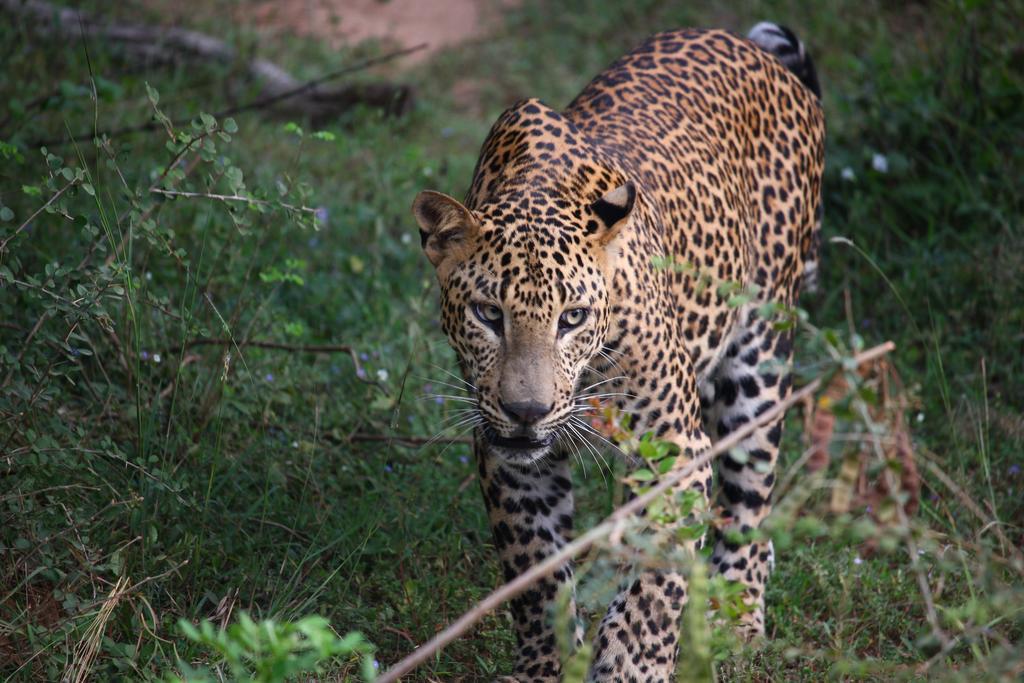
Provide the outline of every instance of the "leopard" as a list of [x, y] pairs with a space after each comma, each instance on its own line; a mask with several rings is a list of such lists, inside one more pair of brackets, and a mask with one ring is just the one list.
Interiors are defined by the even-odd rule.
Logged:
[[[677, 469], [784, 401], [792, 388], [793, 328], [773, 323], [761, 300], [792, 307], [816, 272], [821, 217], [825, 127], [818, 74], [804, 45], [790, 29], [764, 21], [743, 36], [719, 29], [681, 29], [655, 34], [598, 75], [561, 112], [534, 98], [519, 101], [499, 115], [482, 146], [464, 201], [427, 189], [414, 198], [412, 213], [440, 289], [440, 326], [456, 356], [473, 410], [473, 452], [487, 517], [506, 582], [560, 551], [573, 537], [573, 445], [584, 434], [589, 397], [598, 396], [629, 416], [631, 430], [672, 445]], [[696, 491], [702, 503], [722, 510], [721, 524], [694, 541], [679, 541], [695, 553], [709, 546], [711, 571], [741, 585], [746, 605], [737, 628], [748, 640], [765, 637], [765, 587], [775, 562], [772, 542], [754, 532], [769, 513], [784, 419], [779, 416], [755, 428], [726, 456], [702, 464], [679, 482], [678, 491]], [[623, 571], [618, 592], [599, 621], [591, 645], [588, 681], [670, 682], [679, 663], [680, 617], [689, 597], [685, 569], [672, 566]], [[517, 644], [514, 668], [506, 680], [536, 683], [559, 680], [564, 666], [552, 619], [553, 603], [575, 581], [573, 564], [567, 560], [510, 602]], [[756, 300], [737, 303], [731, 289], [708, 283], [728, 283], [760, 293]], [[578, 610], [574, 596], [567, 605], [574, 620]]]

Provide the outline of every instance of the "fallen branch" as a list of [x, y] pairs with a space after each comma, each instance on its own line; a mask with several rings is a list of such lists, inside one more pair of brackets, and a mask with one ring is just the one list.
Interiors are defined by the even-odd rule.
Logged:
[[[486, 615], [507, 601], [522, 593], [537, 581], [556, 571], [566, 562], [588, 551], [595, 542], [610, 535], [630, 517], [641, 511], [657, 498], [723, 453], [727, 452], [760, 427], [782, 416], [789, 407], [811, 395], [820, 388], [823, 379], [819, 377], [792, 394], [773, 408], [716, 443], [712, 448], [675, 471], [669, 473], [646, 493], [633, 499], [615, 511], [602, 522], [542, 561], [494, 591], [429, 641], [387, 670], [377, 679], [378, 683], [393, 683], [425, 662], [476, 624]], [[856, 355], [853, 360], [858, 365], [871, 361], [892, 351], [896, 346], [891, 342], [887, 342]]]
[[[184, 60], [233, 64], [239, 61], [239, 55], [231, 45], [209, 35], [187, 29], [129, 24], [106, 23], [80, 10], [53, 5], [42, 0], [0, 0], [0, 10], [27, 18], [35, 32], [67, 39], [96, 38], [108, 44], [119, 44], [131, 58], [149, 63], [175, 63]], [[381, 108], [392, 114], [404, 114], [412, 104], [413, 92], [410, 86], [383, 82], [347, 85], [332, 89], [322, 88], [324, 84], [342, 77], [423, 49], [426, 45], [422, 44], [362, 61], [305, 82], [296, 78], [277, 64], [264, 59], [253, 59], [244, 63], [244, 71], [262, 88], [256, 99], [213, 114], [218, 118], [256, 109], [282, 105], [284, 113], [309, 117], [315, 121], [326, 121], [358, 104]], [[101, 133], [110, 136], [153, 130], [161, 126], [154, 121]], [[74, 139], [90, 139], [97, 132], [89, 131], [80, 135], [51, 141], [40, 141], [37, 145], [65, 144]], [[188, 124], [188, 118], [175, 124]]]
[[296, 352], [315, 353], [347, 353], [350, 357], [356, 370], [356, 376], [361, 381], [388, 392], [376, 382], [368, 377], [359, 360], [356, 350], [349, 345], [331, 344], [314, 344], [308, 345], [256, 340], [237, 340], [225, 338], [196, 338], [185, 343], [184, 347], [186, 350], [197, 346], [216, 346], [241, 348], [250, 347]]
[[354, 348], [348, 345], [320, 344], [307, 345], [255, 340], [234, 340], [223, 338], [198, 338], [188, 341], [185, 345], [186, 349], [202, 345], [251, 347], [282, 350], [298, 352], [321, 353], [355, 353]]

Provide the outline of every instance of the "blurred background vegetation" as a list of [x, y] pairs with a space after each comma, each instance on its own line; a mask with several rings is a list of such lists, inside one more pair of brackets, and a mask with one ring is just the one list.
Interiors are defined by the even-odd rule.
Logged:
[[[0, 5], [0, 421], [0, 674], [15, 680], [161, 678], [191, 663], [230, 678], [237, 655], [220, 635], [179, 628], [178, 621], [235, 624], [241, 612], [323, 643], [326, 618], [338, 634], [359, 631], [384, 667], [429, 637], [500, 583], [466, 444], [421, 442], [442, 432], [453, 407], [441, 397], [454, 359], [436, 325], [436, 290], [407, 209], [422, 187], [462, 195], [487, 128], [504, 107], [528, 95], [562, 106], [599, 70], [651, 32], [693, 24], [742, 31], [763, 18], [785, 22], [804, 40], [819, 67], [829, 128], [821, 289], [802, 301], [813, 323], [850, 346], [893, 339], [899, 391], [922, 481], [920, 507], [911, 524], [883, 532], [866, 505], [832, 516], [825, 493], [801, 502], [800, 510], [826, 527], [779, 537], [779, 563], [768, 594], [768, 645], [760, 651], [719, 651], [718, 675], [729, 680], [916, 677], [1010, 679], [1023, 675], [1024, 565], [1024, 218], [1024, 3], [985, 1], [858, 2], [594, 0], [455, 3], [399, 41], [410, 48], [422, 37], [432, 48], [358, 69], [396, 46], [370, 30], [359, 42], [346, 33], [346, 3], [295, 3], [204, 2], [80, 2], [75, 6], [106, 22], [201, 31], [233, 48], [231, 59], [165, 59], [85, 30], [66, 36], [15, 0]], [[256, 57], [273, 61], [302, 82], [356, 66], [329, 87], [397, 85], [390, 98], [357, 97], [340, 110], [310, 117], [285, 105], [244, 107], [267, 96], [247, 66]], [[415, 680], [479, 680], [510, 668], [513, 645], [508, 615], [500, 611], [417, 673]], [[361, 676], [367, 645], [354, 641], [322, 650], [321, 672], [341, 678]], [[605, 478], [580, 472], [580, 528], [609, 511]], [[800, 415], [793, 411], [780, 466], [799, 480], [804, 441]], [[800, 369], [814, 371], [817, 352], [807, 343], [796, 352]], [[936, 641], [925, 620], [931, 602], [948, 641]], [[395, 12], [396, 2], [353, 2], [369, 12]], [[857, 540], [829, 529], [868, 521]], [[841, 479], [841, 443], [826, 472]], [[913, 568], [902, 542], [910, 537], [920, 556]]]

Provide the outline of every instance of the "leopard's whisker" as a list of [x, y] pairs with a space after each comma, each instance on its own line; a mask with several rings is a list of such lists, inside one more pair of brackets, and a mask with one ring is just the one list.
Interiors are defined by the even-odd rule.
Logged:
[[625, 457], [629, 458], [630, 456], [618, 446], [605, 437], [592, 427], [576, 417], [570, 418], [580, 427], [587, 432], [595, 436], [615, 451], [621, 454]]
[[579, 441], [594, 457], [596, 462], [604, 466], [601, 471], [603, 481], [607, 484], [607, 479], [604, 471], [610, 468], [604, 456], [600, 452], [586, 437], [576, 426], [570, 422], [566, 424], [573, 432]]
[[473, 392], [477, 392], [478, 388], [470, 382], [450, 371], [433, 363], [429, 364], [444, 373], [459, 382], [470, 388]]
[[420, 377], [417, 379], [421, 379], [427, 383], [432, 384], [436, 384], [448, 387], [454, 390], [459, 391], [466, 391], [469, 393], [474, 393], [467, 390], [467, 387], [454, 384], [442, 380]]
[[[577, 436], [585, 447], [594, 455], [596, 460], [603, 464], [604, 469], [610, 469], [607, 461], [597, 448], [589, 442], [584, 433], [581, 432], [572, 422], [568, 422], [567, 425]], [[602, 477], [605, 478], [604, 471], [602, 469]]]
[[417, 400], [431, 400], [439, 398], [452, 401], [470, 403], [474, 405], [478, 403], [477, 399], [473, 397], [433, 393], [427, 394]]
[[582, 394], [603, 384], [620, 380], [626, 379], [625, 376], [618, 376], [607, 378], [601, 381], [596, 382], [578, 391], [578, 393]]

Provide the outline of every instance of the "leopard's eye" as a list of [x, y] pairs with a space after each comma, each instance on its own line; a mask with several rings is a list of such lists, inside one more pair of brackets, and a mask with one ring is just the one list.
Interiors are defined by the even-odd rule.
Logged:
[[565, 331], [579, 327], [586, 319], [589, 312], [587, 308], [576, 308], [567, 310], [560, 315], [558, 323], [560, 330]]
[[501, 308], [493, 304], [479, 303], [472, 306], [474, 313], [479, 320], [493, 329], [500, 329], [503, 316]]

